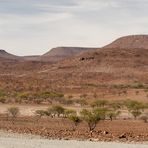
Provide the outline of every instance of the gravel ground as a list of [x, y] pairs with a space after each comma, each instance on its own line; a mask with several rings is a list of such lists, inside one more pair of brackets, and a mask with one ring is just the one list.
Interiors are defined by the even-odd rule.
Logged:
[[75, 141], [57, 140], [49, 140], [41, 138], [38, 136], [27, 135], [15, 134], [10, 133], [6, 132], [0, 131], [0, 148], [70, 148], [68, 147], [73, 148], [109, 148], [119, 147], [122, 148], [147, 148], [148, 146], [147, 144], [126, 144], [111, 142], [113, 143], [98, 142], [80, 141]]

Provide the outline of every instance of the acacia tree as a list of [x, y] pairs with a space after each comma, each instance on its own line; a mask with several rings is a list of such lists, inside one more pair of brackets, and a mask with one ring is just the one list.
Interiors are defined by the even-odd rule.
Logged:
[[138, 116], [139, 117], [142, 113], [145, 108], [144, 104], [140, 102], [129, 100], [125, 102], [125, 105], [130, 113], [134, 116], [134, 117], [136, 120]]
[[117, 119], [115, 118], [122, 112], [118, 111], [108, 111], [107, 115], [112, 122], [113, 118]]
[[86, 110], [88, 109], [83, 109], [80, 114], [81, 114], [83, 120], [86, 121], [89, 128], [89, 131], [93, 131], [96, 127], [97, 123], [101, 120], [101, 118], [97, 113], [97, 112], [93, 110], [94, 111]]
[[137, 110], [133, 109], [135, 110], [131, 110], [130, 114], [131, 113], [134, 117], [136, 120], [138, 116], [139, 117], [142, 113], [142, 111], [138, 109], [139, 110], [135, 109]]
[[109, 105], [110, 108], [115, 111], [122, 109], [124, 106], [124, 105], [123, 101], [112, 101], [114, 102], [110, 102]]

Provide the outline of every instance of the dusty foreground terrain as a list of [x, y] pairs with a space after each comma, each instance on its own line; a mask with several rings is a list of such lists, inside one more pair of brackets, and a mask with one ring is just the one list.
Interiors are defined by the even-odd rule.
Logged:
[[0, 131], [0, 148], [36, 148], [69, 148], [69, 146], [72, 148], [99, 148], [97, 147], [104, 148], [110, 148], [114, 147], [127, 148], [147, 148], [148, 145], [146, 144], [132, 144], [114, 143], [116, 142], [110, 143], [100, 142], [78, 141], [74, 141], [56, 140], [52, 140], [42, 139], [39, 137], [27, 135], [14, 134], [5, 132]]
[[[38, 60], [34, 60], [38, 57], [20, 57], [12, 55], [0, 49], [0, 129], [17, 133], [38, 135], [50, 139], [86, 140], [103, 141], [138, 142], [148, 141], [148, 123], [145, 123], [141, 120], [127, 120], [130, 118], [131, 112], [135, 114], [147, 113], [148, 99], [148, 36], [131, 36], [129, 37], [121, 38], [106, 47], [88, 51], [84, 53], [74, 54], [71, 52], [67, 52], [68, 48], [60, 50], [63, 56], [59, 56], [59, 48], [53, 51], [44, 55], [43, 59], [50, 59], [51, 56], [53, 62], [42, 61], [42, 58]], [[110, 120], [100, 121], [93, 133], [89, 132], [87, 124], [85, 122], [81, 122], [74, 131], [74, 126], [69, 119], [61, 118], [52, 118], [45, 116], [41, 119], [35, 116], [35, 110], [44, 110], [51, 106], [59, 104], [67, 108], [76, 110], [78, 114], [82, 108], [90, 108], [97, 101], [103, 101], [103, 100], [107, 101], [106, 105], [97, 105], [97, 107], [106, 107], [110, 109], [108, 112], [114, 111], [115, 108], [121, 112], [122, 118], [115, 118], [119, 120], [108, 121]], [[15, 120], [8, 116], [8, 108], [15, 106], [20, 110], [20, 114]], [[17, 148], [17, 146], [13, 146], [13, 141], [15, 142], [17, 138], [11, 137], [5, 140], [3, 136], [0, 144], [3, 142], [8, 142], [8, 148], [12, 143], [12, 147]], [[41, 140], [38, 144], [36, 138], [31, 141], [28, 139], [26, 144], [35, 141], [35, 148], [42, 146], [46, 148], [47, 144]], [[136, 110], [127, 104], [126, 100], [132, 100], [140, 102], [140, 106], [136, 104]], [[24, 139], [17, 141], [18, 147], [21, 147], [18, 142], [24, 143]], [[62, 57], [62, 61], [53, 63]], [[87, 147], [96, 147], [88, 143]], [[53, 148], [52, 141], [47, 141], [47, 143], [49, 142]], [[68, 147], [73, 145], [69, 142]], [[83, 144], [77, 145], [82, 148]], [[56, 147], [62, 147], [61, 143], [59, 146]], [[141, 109], [137, 111], [137, 107]], [[77, 52], [75, 48], [74, 53]], [[96, 146], [101, 144], [99, 142]], [[143, 112], [143, 106], [145, 109]], [[77, 147], [74, 144], [73, 147]], [[63, 145], [64, 148], [67, 146]]]
[[3, 129], [7, 131], [11, 131], [15, 133], [25, 133], [29, 134], [36, 135], [50, 139], [59, 139], [74, 140], [78, 139], [79, 140], [84, 140], [105, 141], [111, 141], [132, 142], [139, 142], [148, 141], [148, 123], [144, 123], [143, 121], [139, 120], [119, 120], [107, 121], [109, 120], [99, 122], [95, 131], [91, 134], [88, 130], [87, 124], [84, 122], [80, 123], [74, 131], [73, 127], [73, 123], [70, 120], [61, 118], [41, 118], [41, 119], [33, 117], [20, 117], [14, 120], [13, 122], [11, 118], [3, 117], [1, 115], [0, 120], [0, 129]]

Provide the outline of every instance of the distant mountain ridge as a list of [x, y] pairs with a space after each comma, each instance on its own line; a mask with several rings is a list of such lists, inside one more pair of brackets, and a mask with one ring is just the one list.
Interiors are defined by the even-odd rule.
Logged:
[[74, 56], [82, 52], [84, 52], [96, 49], [97, 48], [90, 48], [74, 47], [57, 47], [52, 49], [46, 53], [42, 55], [34, 56], [17, 56], [9, 53], [2, 49], [0, 49], [0, 58], [11, 59], [17, 59], [31, 61], [39, 61], [54, 62], [60, 61], [60, 60]]
[[105, 46], [101, 48], [96, 48], [74, 47], [59, 47], [53, 48], [49, 51], [46, 53], [42, 55], [36, 56], [24, 56], [22, 57], [11, 54], [2, 49], [0, 49], [0, 58], [10, 59], [17, 59], [31, 61], [35, 61], [48, 62], [53, 63], [58, 62], [61, 60], [62, 60], [73, 57], [77, 55], [89, 52], [90, 53], [96, 50], [96, 51], [102, 49], [110, 48], [123, 49], [148, 49], [148, 35], [128, 35], [130, 36], [125, 36], [120, 38]]

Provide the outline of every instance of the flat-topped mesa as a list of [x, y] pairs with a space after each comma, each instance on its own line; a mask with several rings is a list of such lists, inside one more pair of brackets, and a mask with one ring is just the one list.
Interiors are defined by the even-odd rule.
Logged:
[[128, 49], [132, 48], [136, 49], [134, 48], [141, 49], [148, 49], [148, 35], [128, 35], [130, 36], [125, 36], [120, 38], [116, 40], [110, 44], [102, 48], [113, 48]]
[[43, 55], [42, 54], [42, 58], [45, 58], [43, 59], [47, 58], [52, 60], [53, 61], [59, 61], [66, 58], [70, 58], [71, 57], [81, 53], [81, 52], [85, 52], [90, 51], [95, 49], [97, 48], [93, 48], [77, 47], [58, 47], [51, 49], [51, 50]]
[[76, 47], [58, 47], [51, 49], [51, 50], [43, 55], [44, 56], [72, 56], [78, 53], [85, 51], [91, 50], [94, 48], [90, 48]]

